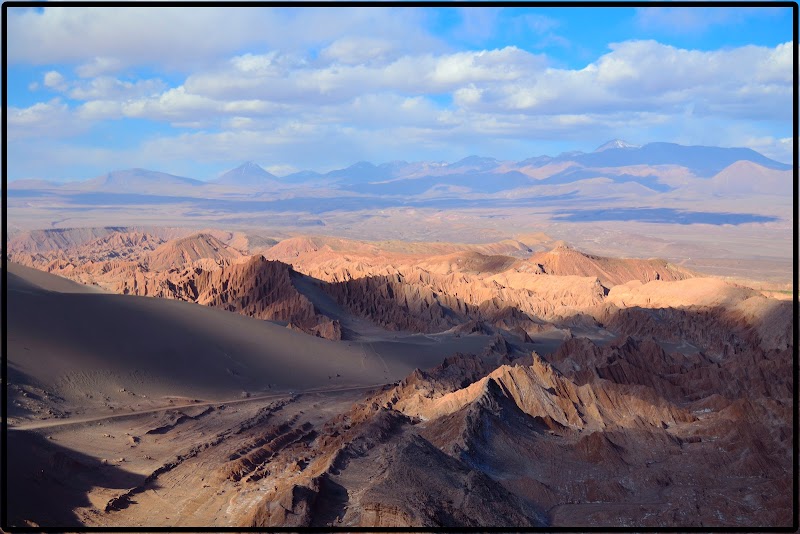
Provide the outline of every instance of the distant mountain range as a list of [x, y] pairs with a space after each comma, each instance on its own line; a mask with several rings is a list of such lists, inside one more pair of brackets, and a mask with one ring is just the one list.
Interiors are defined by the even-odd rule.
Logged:
[[693, 180], [707, 181], [738, 162], [748, 162], [766, 170], [779, 171], [791, 170], [793, 166], [772, 160], [751, 149], [689, 146], [660, 142], [638, 146], [616, 139], [600, 145], [594, 152], [567, 152], [554, 157], [544, 155], [517, 161], [501, 161], [490, 157], [470, 156], [453, 163], [396, 161], [377, 165], [362, 161], [343, 169], [322, 173], [307, 170], [280, 177], [275, 176], [253, 162], [247, 162], [208, 182], [142, 169], [114, 171], [86, 181], [60, 184], [38, 180], [21, 180], [8, 183], [9, 190], [50, 190], [158, 195], [183, 194], [195, 196], [201, 191], [215, 193], [227, 190], [247, 194], [288, 190], [300, 184], [365, 195], [412, 196], [418, 195], [439, 196], [457, 193], [495, 194], [504, 191], [541, 186], [562, 186], [566, 184], [612, 184], [624, 191], [651, 194], [671, 191], [675, 185], [664, 179], [664, 166], [682, 168]]
[[135, 169], [113, 171], [101, 176], [72, 185], [83, 190], [92, 191], [136, 193], [143, 192], [153, 193], [170, 191], [179, 188], [204, 186], [205, 182], [190, 178], [182, 177], [160, 172], [137, 168]]
[[565, 158], [555, 158], [571, 160], [587, 167], [614, 167], [638, 165], [654, 166], [659, 165], [675, 165], [685, 167], [698, 177], [711, 177], [737, 161], [750, 161], [767, 168], [779, 170], [790, 170], [791, 166], [770, 159], [751, 149], [745, 148], [728, 148], [697, 146], [684, 146], [672, 143], [657, 142], [648, 144], [641, 147], [626, 146], [603, 149], [604, 145], [594, 152]]

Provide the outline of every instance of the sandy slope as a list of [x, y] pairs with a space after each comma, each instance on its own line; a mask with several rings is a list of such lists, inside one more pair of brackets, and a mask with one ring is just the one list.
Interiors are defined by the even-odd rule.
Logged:
[[8, 357], [11, 384], [35, 385], [53, 396], [62, 398], [67, 409], [76, 403], [103, 408], [146, 404], [165, 396], [181, 396], [224, 400], [243, 393], [288, 389], [299, 390], [329, 386], [364, 385], [396, 381], [418, 366], [426, 367], [437, 363], [437, 354], [480, 347], [486, 337], [456, 338], [452, 347], [419, 335], [382, 344], [378, 353], [372, 344], [352, 342], [335, 343], [296, 332], [276, 324], [184, 302], [141, 297], [106, 294], [67, 280], [10, 263], [8, 277]]
[[8, 288], [9, 292], [30, 292], [34, 293], [43, 291], [48, 291], [62, 293], [105, 293], [102, 289], [96, 286], [91, 286], [78, 283], [63, 277], [51, 275], [42, 271], [32, 268], [9, 262], [8, 283]]

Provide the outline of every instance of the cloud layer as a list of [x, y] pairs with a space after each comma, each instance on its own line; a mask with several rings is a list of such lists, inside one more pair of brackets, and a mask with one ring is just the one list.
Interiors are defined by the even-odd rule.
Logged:
[[[249, 159], [296, 168], [329, 167], [359, 159], [427, 158], [446, 159], [487, 150], [530, 150], [517, 158], [542, 153], [534, 147], [555, 141], [593, 144], [611, 137], [627, 137], [635, 143], [657, 140], [727, 145], [748, 143], [769, 156], [789, 160], [792, 99], [792, 43], [702, 50], [681, 48], [649, 39], [620, 39], [575, 69], [561, 66], [545, 53], [520, 44], [491, 47], [457, 47], [426, 29], [430, 12], [410, 9], [235, 9], [47, 8], [44, 12], [10, 9], [8, 51], [12, 74], [15, 65], [41, 65], [41, 78], [27, 85], [40, 101], [26, 106], [12, 106], [7, 110], [11, 143], [61, 141], [102, 125], [140, 119], [159, 126], [157, 136], [146, 137], [125, 152], [128, 157], [151, 161], [176, 157], [218, 163]], [[547, 17], [527, 14], [521, 19], [532, 42], [553, 37], [558, 23]], [[453, 33], [479, 35], [481, 26], [466, 15]], [[717, 143], [708, 143], [708, 127], [714, 127]], [[653, 19], [639, 14], [640, 24]]]

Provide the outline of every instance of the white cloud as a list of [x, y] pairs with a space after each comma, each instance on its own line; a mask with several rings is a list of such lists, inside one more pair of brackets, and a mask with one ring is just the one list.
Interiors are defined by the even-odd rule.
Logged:
[[795, 47], [794, 43], [788, 42], [776, 46], [777, 47], [758, 60], [755, 80], [764, 83], [774, 82], [781, 83], [791, 83], [792, 79], [793, 53]]
[[64, 91], [67, 87], [66, 81], [62, 74], [56, 71], [49, 71], [44, 74], [43, 78], [43, 82], [44, 86], [57, 91]]
[[63, 113], [67, 111], [67, 106], [61, 102], [58, 97], [46, 103], [38, 103], [26, 108], [9, 108], [8, 119], [9, 126], [27, 126], [37, 124], [44, 123], [49, 115]]
[[71, 99], [88, 101], [93, 100], [122, 100], [157, 95], [168, 87], [159, 79], [145, 79], [134, 82], [121, 80], [108, 76], [100, 76], [87, 81], [74, 82], [69, 94]]
[[384, 63], [397, 52], [397, 46], [386, 39], [372, 38], [364, 38], [356, 36], [347, 36], [336, 40], [320, 52], [320, 58], [328, 62], [348, 65], [372, 63]]
[[[202, 9], [127, 7], [71, 7], [49, 6], [41, 12], [19, 8], [9, 8], [8, 31], [8, 51], [10, 63], [22, 61], [33, 63], [80, 62], [82, 74], [89, 76], [125, 65], [147, 62], [171, 63], [185, 60], [194, 61], [216, 56], [215, 50], [225, 51], [234, 49], [253, 37], [258, 21], [248, 22], [247, 10]], [[86, 62], [86, 58], [96, 58], [98, 50], [102, 50], [103, 58]], [[218, 22], [223, 19], [226, 21], [224, 32]]]
[[275, 62], [277, 55], [276, 51], [271, 53], [260, 55], [256, 55], [249, 53], [232, 58], [230, 62], [234, 69], [242, 73], [254, 74], [263, 76], [266, 75], [274, 75], [279, 73], [278, 66]]
[[426, 127], [437, 127], [439, 116], [443, 113], [432, 101], [427, 98], [419, 96], [406, 97], [386, 92], [362, 95], [357, 97], [347, 104], [339, 106], [326, 106], [320, 110], [328, 123], [335, 123], [352, 125], [359, 128], [383, 131], [388, 127], [416, 125]]
[[497, 113], [591, 113], [658, 110], [680, 112], [689, 105], [699, 114], [744, 117], [776, 118], [787, 112], [791, 89], [791, 43], [773, 48], [750, 46], [718, 51], [684, 50], [650, 41], [630, 41], [611, 45], [611, 50], [581, 70], [548, 68], [546, 58], [513, 47], [442, 54], [404, 55], [388, 62], [355, 64], [327, 63], [329, 56], [315, 62], [277, 54], [236, 56], [224, 67], [189, 75], [184, 85], [188, 93], [219, 100], [255, 100], [296, 105], [309, 110], [313, 106], [342, 105], [372, 93], [395, 93], [400, 96], [419, 96], [433, 93], [450, 94], [456, 106]]
[[747, 147], [757, 151], [770, 158], [785, 163], [791, 163], [793, 156], [793, 137], [776, 138], [772, 136], [768, 136], [756, 137], [750, 136], [743, 138], [737, 145]]
[[182, 86], [167, 91], [153, 98], [138, 99], [124, 102], [122, 108], [123, 113], [129, 117], [171, 120], [195, 116], [199, 113], [206, 113], [219, 105], [211, 99], [187, 92]]
[[[308, 105], [318, 105], [348, 101], [360, 95], [377, 91], [394, 91], [409, 95], [422, 95], [432, 92], [448, 92], [468, 83], [501, 83], [521, 78], [545, 65], [543, 56], [534, 55], [514, 47], [507, 47], [502, 49], [474, 51], [443, 54], [404, 55], [390, 62], [373, 64], [312, 63], [297, 57], [274, 54], [263, 56], [246, 55], [233, 58], [227, 66], [210, 71], [196, 73], [189, 76], [183, 85], [192, 93], [220, 99], [261, 99], [276, 102], [291, 102]], [[322, 60], [329, 60], [330, 56], [324, 56]]]
[[122, 103], [118, 101], [104, 100], [95, 100], [93, 101], [84, 103], [77, 108], [76, 113], [81, 119], [90, 120], [99, 120], [118, 119], [123, 117], [122, 107]]
[[459, 53], [438, 58], [433, 72], [428, 72], [428, 77], [436, 85], [445, 87], [472, 82], [498, 82], [516, 80], [533, 74], [544, 65], [543, 59], [515, 47], [511, 46], [499, 50]]
[[652, 110], [678, 112], [691, 104], [696, 113], [745, 118], [779, 118], [791, 110], [791, 69], [786, 69], [789, 44], [782, 44], [774, 49], [752, 46], [714, 51], [684, 50], [651, 41], [629, 41], [611, 45], [611, 51], [580, 70], [558, 69], [549, 68], [539, 72], [530, 71], [513, 83], [488, 85], [482, 94], [482, 110], [516, 110], [528, 113], [555, 113], [635, 111]]
[[[772, 154], [785, 154], [791, 107], [792, 42], [771, 48], [752, 46], [707, 51], [682, 49], [651, 41], [627, 41], [609, 45], [608, 51], [581, 68], [554, 68], [545, 56], [514, 47], [452, 51], [431, 40], [414, 42], [415, 32], [401, 32], [415, 25], [415, 10], [244, 10], [250, 17], [242, 17], [239, 10], [190, 10], [186, 28], [178, 32], [183, 40], [197, 40], [197, 49], [190, 50], [167, 31], [177, 15], [170, 9], [131, 11], [95, 7], [72, 15], [47, 7], [44, 14], [16, 13], [13, 61], [50, 62], [60, 57], [73, 63], [75, 80], [61, 74], [69, 65], [46, 73], [41, 84], [82, 102], [72, 107], [57, 99], [22, 109], [9, 108], [9, 130], [15, 138], [61, 136], [104, 120], [142, 118], [200, 131], [145, 140], [137, 153], [145, 162], [175, 158], [208, 162], [253, 160], [316, 168], [310, 161], [346, 163], [379, 154], [403, 159], [421, 151], [450, 153], [468, 147], [501, 149], [500, 141], [524, 147], [524, 143], [637, 136], [631, 141], [665, 140], [698, 143], [718, 133], [708, 125], [769, 123], [786, 129], [763, 129], [750, 135]], [[96, 44], [111, 32], [85, 13], [95, 14], [120, 36], [86, 54], [84, 44], [70, 37], [59, 51], [48, 41], [41, 50], [21, 51], [20, 20], [29, 17], [34, 35], [49, 26], [57, 38], [70, 22]], [[164, 69], [177, 60], [180, 70], [162, 74], [173, 82], [136, 76], [130, 65], [144, 63]], [[220, 45], [220, 37], [199, 22], [211, 20], [209, 13], [233, 17], [234, 24], [225, 28], [230, 41]], [[540, 36], [551, 35], [558, 22], [545, 18], [531, 17], [515, 22]], [[130, 16], [133, 29], [154, 26], [146, 42], [115, 19]], [[739, 132], [723, 144], [757, 144]], [[359, 30], [348, 34], [325, 26], [335, 23]]]
[[40, 10], [13, 7], [8, 10], [8, 55], [10, 63], [52, 64], [62, 62], [78, 64], [78, 76], [89, 77], [116, 72], [125, 67], [139, 65], [157, 65], [184, 72], [213, 64], [228, 55], [249, 46], [255, 50], [276, 49], [287, 51], [326, 47], [346, 34], [391, 40], [404, 50], [441, 49], [444, 44], [424, 31], [425, 10], [406, 8], [328, 8], [322, 9], [243, 7], [120, 7], [114, 6], [64, 7], [53, 5]]
[[[496, 115], [495, 123], [504, 125], [511, 117], [531, 115], [608, 116], [622, 111], [754, 119], [784, 119], [791, 103], [791, 43], [771, 48], [751, 46], [715, 51], [684, 50], [650, 41], [630, 41], [610, 45], [611, 50], [581, 70], [547, 68], [545, 58], [513, 47], [442, 54], [404, 55], [385, 64], [353, 64], [327, 63], [330, 58], [311, 61], [298, 55], [277, 53], [236, 55], [221, 66], [189, 75], [182, 86], [166, 88], [160, 80], [125, 81], [106, 76], [71, 83], [70, 97], [88, 101], [79, 109], [83, 117], [136, 117], [204, 127], [214, 123], [239, 128], [264, 128], [289, 115], [305, 117], [311, 122], [328, 123], [336, 121], [374, 128], [385, 122], [385, 127], [416, 124], [426, 127], [448, 125], [460, 111]], [[47, 86], [64, 88], [68, 82], [55, 70], [44, 76]], [[424, 95], [449, 93], [453, 106], [443, 108]]]
[[14, 140], [26, 138], [36, 138], [61, 137], [72, 135], [89, 128], [90, 124], [77, 120], [71, 113], [67, 104], [63, 103], [59, 97], [46, 102], [40, 102], [26, 108], [9, 107], [7, 116], [8, 134], [10, 140]]
[[277, 114], [282, 114], [282, 106], [265, 101], [255, 99], [245, 100], [228, 100], [214, 99], [187, 91], [183, 85], [153, 96], [127, 100], [121, 103], [122, 114], [127, 117], [166, 121], [174, 123], [179, 122], [184, 125], [195, 123], [204, 127], [209, 120], [229, 116], [236, 116], [242, 119]]
[[83, 64], [78, 66], [75, 70], [76, 74], [83, 78], [92, 78], [97, 77], [115, 72], [122, 68], [122, 64], [119, 59], [108, 57], [94, 57], [92, 60]]
[[99, 56], [93, 58], [89, 61], [75, 68], [75, 73], [82, 78], [94, 78], [116, 72], [122, 68], [122, 62], [118, 59], [111, 57], [103, 57]]
[[256, 121], [249, 117], [235, 116], [230, 118], [222, 120], [222, 125], [224, 129], [231, 129], [235, 130], [248, 129], [255, 129]]
[[454, 103], [459, 107], [467, 107], [480, 101], [483, 91], [475, 86], [475, 84], [469, 84], [469, 86], [457, 89], [453, 94]]

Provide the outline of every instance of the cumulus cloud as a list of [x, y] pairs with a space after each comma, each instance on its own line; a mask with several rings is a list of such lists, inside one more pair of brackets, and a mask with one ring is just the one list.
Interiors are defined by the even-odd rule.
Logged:
[[111, 73], [132, 65], [159, 65], [182, 71], [210, 65], [235, 51], [248, 46], [258, 49], [302, 50], [326, 47], [346, 34], [391, 40], [404, 50], [415, 50], [443, 48], [443, 44], [424, 30], [425, 9], [334, 8], [319, 9], [244, 7], [229, 8], [223, 7], [123, 7], [107, 6], [73, 7], [49, 6], [42, 10], [14, 7], [8, 9], [8, 55], [10, 63], [50, 64], [61, 62], [77, 64], [79, 76], [90, 77]]
[[[496, 50], [486, 50], [441, 54], [405, 55], [385, 64], [347, 64], [323, 61], [312, 63], [301, 58], [273, 53], [260, 56], [250, 54], [234, 57], [224, 68], [190, 75], [184, 85], [189, 92], [216, 98], [256, 98], [278, 102], [292, 102], [312, 104], [322, 104], [347, 101], [361, 94], [378, 91], [396, 91], [404, 94], [421, 95], [455, 90], [461, 85], [471, 83], [500, 83], [518, 79], [545, 65], [545, 58], [512, 46]], [[331, 60], [330, 56], [322, 56], [323, 60]]]
[[[204, 161], [255, 160], [302, 167], [310, 154], [324, 162], [370, 159], [370, 153], [406, 158], [420, 151], [463, 154], [463, 147], [501, 149], [501, 142], [520, 148], [537, 141], [599, 139], [634, 136], [631, 141], [670, 140], [695, 143], [707, 125], [745, 121], [787, 125], [792, 103], [792, 42], [773, 47], [749, 46], [711, 50], [682, 49], [647, 39], [614, 43], [579, 68], [555, 68], [546, 56], [517, 46], [448, 48], [420, 30], [424, 10], [402, 9], [194, 9], [190, 10], [114, 8], [61, 9], [48, 7], [43, 13], [11, 8], [8, 52], [11, 61], [54, 66], [59, 60], [69, 63], [42, 74], [40, 85], [61, 94], [65, 101], [55, 99], [25, 108], [9, 108], [9, 131], [15, 138], [59, 136], [104, 121], [138, 118], [196, 131], [144, 140], [138, 153], [146, 161], [173, 158]], [[730, 137], [728, 144], [747, 143], [770, 154], [786, 154], [785, 134], [772, 132]], [[530, 13], [512, 22], [534, 37], [557, 37], [558, 21]], [[459, 30], [478, 40], [488, 37], [501, 22], [495, 11], [465, 10], [494, 24], [484, 33], [465, 17]], [[144, 65], [170, 82], [150, 76], [136, 76], [134, 65]], [[36, 39], [42, 39], [42, 46], [30, 48]], [[30, 35], [21, 30], [29, 22]]]
[[[517, 116], [535, 115], [594, 116], [649, 112], [755, 119], [778, 119], [784, 117], [791, 103], [791, 42], [772, 48], [751, 46], [715, 51], [684, 50], [652, 41], [629, 41], [610, 45], [610, 51], [582, 69], [548, 68], [546, 58], [511, 46], [500, 49], [403, 56], [381, 64], [342, 64], [330, 54], [323, 54], [316, 60], [277, 52], [236, 55], [220, 67], [189, 74], [183, 85], [167, 89], [161, 80], [125, 81], [106, 76], [71, 83], [70, 97], [87, 101], [80, 111], [86, 116], [100, 118], [104, 112], [110, 117], [124, 116], [205, 125], [215, 117], [237, 127], [252, 127], [265, 117], [282, 117], [290, 114], [317, 116], [319, 121], [342, 121], [371, 126], [383, 120], [387, 126], [446, 124], [469, 113], [498, 115], [494, 122], [502, 125]], [[64, 90], [68, 83], [61, 74], [53, 70], [45, 75], [44, 85]], [[428, 94], [449, 94], [452, 105], [448, 109], [432, 102]]]
[[108, 76], [100, 76], [87, 81], [82, 81], [72, 84], [72, 88], [69, 93], [70, 98], [77, 100], [91, 101], [96, 100], [124, 100], [148, 96], [155, 96], [167, 88], [165, 83], [157, 79], [138, 80], [134, 82], [122, 80]]
[[68, 106], [59, 97], [46, 102], [41, 102], [25, 108], [8, 107], [7, 116], [8, 135], [10, 140], [29, 138], [47, 138], [68, 136], [87, 129], [90, 125], [86, 123], [81, 124], [70, 111]]
[[202, 119], [212, 119], [229, 116], [237, 116], [243, 118], [263, 116], [273, 114], [281, 114], [281, 106], [270, 102], [256, 99], [242, 100], [219, 100], [196, 94], [186, 90], [183, 85], [154, 96], [128, 100], [122, 103], [121, 110], [124, 116], [129, 117], [174, 122], [198, 121], [198, 124], [206, 124]]
[[328, 62], [348, 65], [374, 63], [384, 63], [397, 52], [397, 46], [389, 40], [376, 38], [364, 38], [356, 36], [346, 36], [335, 41], [321, 51], [320, 58]]
[[66, 81], [63, 75], [56, 71], [49, 71], [44, 74], [43, 81], [43, 85], [48, 88], [58, 91], [64, 91], [67, 87]]
[[75, 70], [77, 75], [83, 78], [92, 78], [116, 72], [122, 68], [122, 62], [118, 59], [110, 57], [94, 57], [93, 59], [78, 66]]
[[611, 50], [582, 69], [559, 69], [548, 67], [546, 58], [514, 47], [443, 54], [406, 55], [380, 64], [349, 64], [306, 61], [297, 57], [285, 57], [278, 54], [236, 56], [226, 67], [189, 76], [184, 85], [187, 92], [216, 99], [250, 99], [310, 106], [345, 104], [368, 93], [393, 92], [402, 95], [450, 94], [455, 105], [485, 112], [506, 113], [567, 113], [663, 110], [683, 111], [690, 103], [697, 114], [771, 118], [784, 114], [791, 97], [791, 42], [772, 48], [750, 46], [717, 51], [684, 50], [652, 41], [629, 41], [611, 45]]
[[48, 115], [59, 114], [67, 111], [67, 106], [62, 103], [60, 99], [56, 98], [46, 103], [38, 103], [26, 108], [9, 108], [8, 119], [9, 126], [13, 127], [20, 126], [26, 126], [43, 123], [47, 119]]
[[576, 70], [548, 68], [540, 72], [530, 71], [510, 84], [492, 84], [483, 89], [480, 101], [471, 100], [470, 104], [484, 110], [512, 110], [530, 113], [553, 113], [637, 111], [653, 110], [678, 112], [691, 104], [695, 113], [746, 118], [778, 118], [785, 115], [791, 104], [791, 42], [772, 48], [751, 46], [715, 51], [701, 51], [680, 49], [653, 41], [628, 41], [611, 45], [611, 51], [582, 69]]
[[[126, 64], [204, 59], [216, 49], [227, 51], [241, 45], [254, 36], [256, 21], [250, 22], [244, 10], [197, 9], [189, 11], [181, 8], [93, 7], [78, 8], [53, 6], [40, 11], [22, 8], [10, 8], [8, 23], [8, 53], [10, 62], [26, 62], [36, 64], [60, 62], [80, 62], [83, 75], [95, 75]], [[104, 57], [86, 62], [86, 58], [96, 58], [98, 49], [103, 51]], [[222, 31], [218, 21], [226, 19], [226, 31]]]
[[114, 119], [118, 119], [123, 117], [122, 108], [122, 103], [118, 101], [108, 100], [95, 100], [93, 101], [84, 103], [78, 107], [75, 111], [78, 117], [84, 120], [90, 120], [94, 121]]

